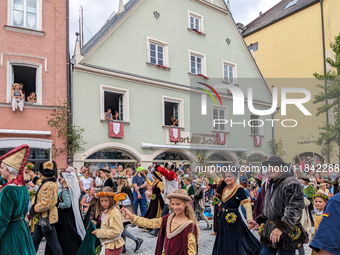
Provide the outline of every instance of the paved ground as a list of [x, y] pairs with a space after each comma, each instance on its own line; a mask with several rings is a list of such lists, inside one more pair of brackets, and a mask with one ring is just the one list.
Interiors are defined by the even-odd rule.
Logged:
[[[127, 250], [127, 255], [137, 254], [144, 255], [153, 255], [156, 247], [157, 238], [152, 236], [147, 233], [143, 232], [142, 230], [137, 227], [132, 228], [128, 227], [129, 231], [138, 237], [143, 239], [144, 241], [140, 249], [135, 253], [133, 251], [135, 247], [135, 242], [128, 238], [126, 246]], [[210, 235], [211, 231], [207, 231], [201, 230], [207, 227], [203, 220], [199, 222], [200, 232], [200, 238], [198, 255], [211, 255], [215, 239], [215, 236]], [[45, 242], [43, 241], [37, 254], [38, 255], [44, 255], [44, 250]], [[305, 254], [310, 255], [311, 251], [307, 244], [305, 247]], [[256, 232], [253, 232], [258, 239], [259, 237]], [[312, 232], [315, 230], [313, 228]]]

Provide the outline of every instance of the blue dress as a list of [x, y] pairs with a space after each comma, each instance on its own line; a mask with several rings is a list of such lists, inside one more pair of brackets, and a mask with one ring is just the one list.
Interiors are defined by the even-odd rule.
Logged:
[[[223, 180], [221, 187], [225, 186], [222, 195], [222, 202], [221, 206], [222, 210], [219, 216], [219, 226], [216, 237], [213, 250], [213, 255], [257, 255], [261, 254], [262, 247], [260, 243], [252, 233], [248, 229], [241, 216], [238, 209], [242, 200], [248, 199], [246, 195], [245, 191], [241, 186], [237, 186], [234, 190], [227, 195], [226, 185]], [[237, 217], [236, 222], [232, 223], [228, 223], [226, 220], [226, 215], [229, 213], [234, 213]]]

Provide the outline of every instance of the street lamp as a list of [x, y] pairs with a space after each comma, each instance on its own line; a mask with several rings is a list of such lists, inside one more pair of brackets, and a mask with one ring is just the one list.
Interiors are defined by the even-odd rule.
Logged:
[[[273, 123], [272, 126], [272, 146], [273, 156], [275, 156], [275, 130], [274, 121], [271, 123]], [[280, 108], [281, 107], [277, 107], [275, 111], [275, 112], [272, 113], [272, 117], [273, 121], [275, 119], [275, 115], [279, 112]], [[272, 91], [273, 91], [273, 87], [275, 86], [270, 86], [272, 87]]]

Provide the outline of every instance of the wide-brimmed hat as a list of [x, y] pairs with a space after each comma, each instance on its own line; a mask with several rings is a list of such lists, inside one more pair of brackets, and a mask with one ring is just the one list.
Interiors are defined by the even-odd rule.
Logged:
[[125, 173], [124, 172], [120, 172], [114, 177], [117, 179], [127, 179], [127, 177]]
[[203, 185], [203, 181], [200, 179], [194, 179], [196, 180], [192, 181], [198, 185], [202, 186]]
[[263, 162], [262, 165], [265, 166], [271, 165], [278, 166], [285, 166], [286, 164], [283, 160], [282, 158], [275, 156], [273, 156], [269, 158], [268, 161]]
[[161, 177], [159, 172], [157, 171], [152, 171], [153, 176], [157, 178], [159, 181], [163, 181]]
[[309, 182], [310, 182], [310, 180], [308, 176], [309, 175], [303, 175], [301, 178], [301, 179], [306, 181]]
[[118, 193], [110, 192], [97, 192], [95, 195], [96, 198], [103, 197], [113, 197]]
[[183, 189], [178, 189], [174, 191], [171, 194], [167, 195], [167, 198], [170, 199], [175, 198], [180, 199], [186, 201], [191, 201], [191, 197], [188, 196], [187, 192]]
[[105, 172], [110, 174], [110, 170], [102, 168], [97, 171], [100, 171]]

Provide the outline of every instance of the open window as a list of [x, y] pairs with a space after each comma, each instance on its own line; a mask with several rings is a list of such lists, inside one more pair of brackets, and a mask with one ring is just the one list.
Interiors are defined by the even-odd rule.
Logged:
[[178, 99], [167, 97], [163, 97], [163, 126], [173, 126], [173, 125], [176, 121], [175, 126], [182, 127], [184, 126], [183, 109], [183, 101], [182, 99]]
[[106, 109], [111, 109], [112, 116], [115, 117], [115, 111], [119, 112], [118, 113], [118, 121], [122, 121], [127, 122], [129, 121], [129, 112], [128, 105], [129, 97], [128, 90], [109, 86], [101, 85], [101, 119], [103, 120], [105, 119], [104, 114], [108, 110]]
[[31, 100], [31, 103], [42, 104], [42, 77], [41, 64], [36, 63], [32, 62], [12, 60], [8, 62], [8, 76], [7, 82], [8, 86], [7, 93], [7, 102], [11, 102], [11, 95], [12, 87], [14, 83], [18, 83], [23, 85], [23, 91], [25, 95], [25, 100], [27, 103], [27, 97], [29, 97], [31, 93], [35, 94], [31, 96], [36, 98], [35, 100]]

